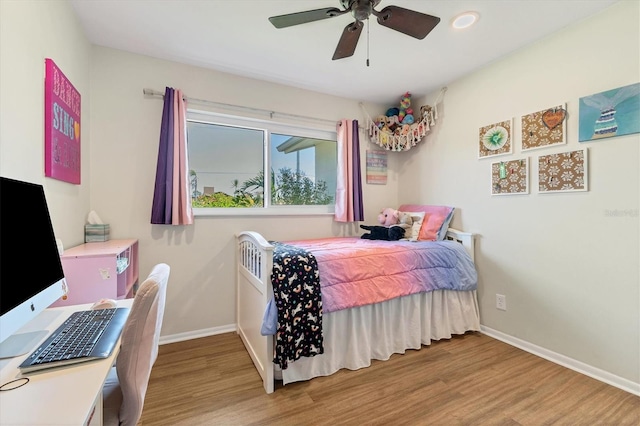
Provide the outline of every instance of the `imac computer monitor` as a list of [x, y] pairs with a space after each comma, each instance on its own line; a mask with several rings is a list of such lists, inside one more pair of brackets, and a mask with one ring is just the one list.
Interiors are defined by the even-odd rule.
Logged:
[[49, 333], [43, 330], [26, 333], [15, 333], [21, 328], [57, 300], [64, 295], [66, 284], [43, 187], [41, 185], [0, 177], [0, 359], [21, 355], [30, 351]]

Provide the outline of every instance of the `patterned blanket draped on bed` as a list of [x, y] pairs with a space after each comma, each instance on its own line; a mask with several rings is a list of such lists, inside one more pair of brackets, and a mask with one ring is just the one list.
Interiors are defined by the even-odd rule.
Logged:
[[288, 362], [296, 360], [303, 356], [312, 356], [324, 353], [322, 330], [322, 300], [318, 265], [315, 257], [305, 249], [277, 242], [271, 242], [274, 246], [273, 268], [271, 277], [278, 318], [275, 347], [274, 362], [283, 369], [287, 368]]

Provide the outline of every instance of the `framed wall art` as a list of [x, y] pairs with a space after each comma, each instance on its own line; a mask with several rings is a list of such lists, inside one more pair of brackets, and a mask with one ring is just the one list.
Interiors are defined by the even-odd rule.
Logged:
[[387, 181], [387, 151], [379, 150], [366, 150], [366, 180], [367, 184], [375, 184], [386, 185]]
[[521, 133], [522, 151], [547, 147], [567, 143], [566, 134], [566, 119], [567, 115], [566, 108], [566, 104], [559, 104], [542, 110], [530, 113], [521, 117]]
[[588, 191], [588, 153], [586, 148], [582, 149], [555, 154], [544, 155], [538, 157], [538, 192], [543, 193], [579, 191]]
[[81, 172], [81, 146], [80, 131], [81, 95], [52, 60], [47, 58], [45, 62], [45, 91], [44, 95], [45, 107], [45, 176], [75, 184], [80, 184]]
[[588, 142], [616, 136], [620, 136], [640, 132], [640, 83], [629, 85], [584, 97], [579, 99], [579, 142]]
[[479, 158], [485, 158], [500, 155], [511, 154], [513, 145], [512, 140], [512, 131], [513, 127], [512, 123], [512, 119], [481, 127], [479, 130]]
[[491, 164], [491, 195], [504, 195], [525, 194], [529, 193], [529, 158], [523, 158], [514, 160], [495, 162]]

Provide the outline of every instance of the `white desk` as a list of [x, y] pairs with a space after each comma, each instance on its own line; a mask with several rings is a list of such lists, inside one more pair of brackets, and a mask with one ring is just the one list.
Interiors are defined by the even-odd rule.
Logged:
[[[30, 380], [26, 385], [13, 390], [0, 392], [0, 426], [24, 425], [69, 425], [78, 426], [90, 424], [102, 425], [102, 388], [106, 378], [116, 358], [118, 350], [117, 348], [108, 359], [83, 363], [77, 365], [57, 368], [25, 374]], [[18, 332], [25, 332], [46, 329], [51, 332], [65, 320], [72, 312], [90, 308], [91, 304], [47, 309]], [[23, 376], [17, 367], [30, 353], [14, 358], [0, 360], [0, 385]], [[133, 299], [118, 300], [118, 307], [131, 307]]]

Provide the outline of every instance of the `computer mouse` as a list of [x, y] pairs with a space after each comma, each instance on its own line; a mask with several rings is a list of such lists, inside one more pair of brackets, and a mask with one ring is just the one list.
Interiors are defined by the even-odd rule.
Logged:
[[93, 310], [106, 309], [115, 308], [117, 307], [117, 303], [114, 299], [103, 298], [93, 304], [91, 308]]

